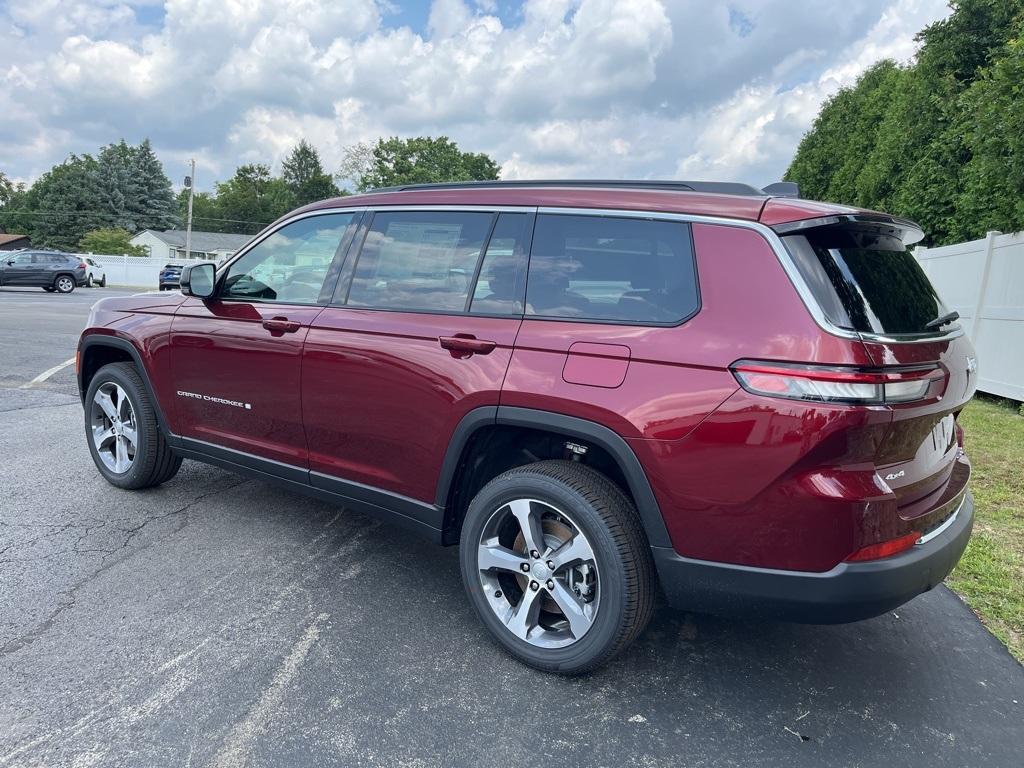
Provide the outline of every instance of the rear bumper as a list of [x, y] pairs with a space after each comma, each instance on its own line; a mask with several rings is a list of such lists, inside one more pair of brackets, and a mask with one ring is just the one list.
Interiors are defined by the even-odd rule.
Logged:
[[869, 562], [843, 563], [826, 572], [802, 572], [758, 568], [682, 558], [671, 548], [651, 547], [662, 586], [673, 606], [680, 609], [747, 617], [773, 618], [799, 622], [824, 624], [849, 622], [874, 617], [893, 609], [939, 584], [955, 566], [965, 549], [973, 527], [974, 509], [972, 496], [967, 492], [952, 522], [932, 539], [895, 556]]

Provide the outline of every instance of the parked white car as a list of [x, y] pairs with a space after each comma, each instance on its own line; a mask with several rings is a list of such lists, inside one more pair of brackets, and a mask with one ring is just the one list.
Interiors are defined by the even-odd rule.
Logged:
[[103, 266], [91, 258], [87, 257], [83, 259], [87, 266], [86, 284], [89, 288], [98, 285], [105, 288], [107, 282], [106, 278], [106, 274]]

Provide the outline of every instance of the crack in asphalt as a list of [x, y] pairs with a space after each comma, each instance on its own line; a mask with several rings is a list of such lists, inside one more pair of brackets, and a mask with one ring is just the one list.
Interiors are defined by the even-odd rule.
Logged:
[[127, 549], [129, 545], [139, 532], [152, 522], [183, 514], [185, 518], [182, 524], [166, 535], [172, 535], [182, 529], [187, 522], [187, 512], [197, 504], [213, 496], [229, 491], [247, 481], [241, 481], [200, 495], [181, 507], [163, 514], [148, 518], [139, 525], [125, 531], [128, 535], [120, 546], [110, 550], [96, 550], [106, 552], [101, 561], [101, 566], [66, 589], [59, 592], [68, 598], [59, 603], [49, 616], [27, 632], [9, 641], [0, 648], [0, 657], [7, 656], [30, 645], [49, 631], [61, 614], [75, 605], [78, 591], [105, 572], [158, 542], [159, 539], [137, 550], [127, 552], [120, 558], [106, 562], [107, 557]]

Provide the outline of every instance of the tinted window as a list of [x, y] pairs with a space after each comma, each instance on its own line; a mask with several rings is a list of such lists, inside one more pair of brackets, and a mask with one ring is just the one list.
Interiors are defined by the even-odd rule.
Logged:
[[686, 223], [611, 217], [556, 215], [541, 215], [537, 220], [529, 266], [526, 313], [540, 316], [650, 323], [675, 323], [694, 313], [698, 305], [696, 275], [689, 227]]
[[[310, 304], [319, 300], [328, 269], [337, 252], [346, 228], [352, 221], [355, 214], [346, 213], [310, 217], [286, 225], [258, 244], [230, 266], [221, 295], [228, 298]], [[168, 265], [164, 270], [180, 271], [180, 267]]]
[[472, 299], [471, 312], [482, 314], [506, 314], [521, 315], [524, 311], [524, 298], [526, 283], [526, 266], [532, 217], [525, 214], [503, 213], [499, 217], [489, 240]]
[[826, 317], [836, 326], [862, 332], [888, 334], [907, 334], [937, 332], [936, 328], [928, 329], [926, 324], [948, 312], [920, 265], [899, 238], [868, 229], [826, 228], [803, 235], [785, 237], [785, 242], [797, 266]]
[[481, 250], [494, 218], [490, 213], [436, 212], [410, 212], [376, 213], [359, 255], [347, 300], [348, 305], [407, 310], [464, 311], [467, 303], [469, 287], [474, 277]]

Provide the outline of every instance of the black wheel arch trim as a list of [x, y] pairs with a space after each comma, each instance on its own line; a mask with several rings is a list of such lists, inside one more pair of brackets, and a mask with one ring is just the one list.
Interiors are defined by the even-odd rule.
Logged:
[[671, 543], [660, 509], [648, 479], [639, 460], [624, 438], [609, 428], [595, 422], [550, 411], [510, 406], [484, 406], [470, 411], [462, 418], [454, 431], [444, 458], [434, 505], [440, 508], [447, 506], [450, 491], [464, 448], [476, 431], [488, 425], [507, 425], [560, 433], [598, 446], [612, 456], [622, 471], [634, 500], [648, 539], [651, 546], [670, 547]]
[[80, 398], [84, 407], [87, 387], [83, 378], [87, 351], [95, 347], [105, 347], [114, 348], [128, 353], [132, 359], [137, 369], [152, 403], [160, 427], [169, 443], [175, 447], [177, 443], [177, 438], [171, 431], [166, 420], [159, 400], [152, 385], [148, 371], [136, 346], [128, 340], [121, 337], [104, 334], [91, 334], [83, 337], [79, 343], [80, 364], [77, 376]]

